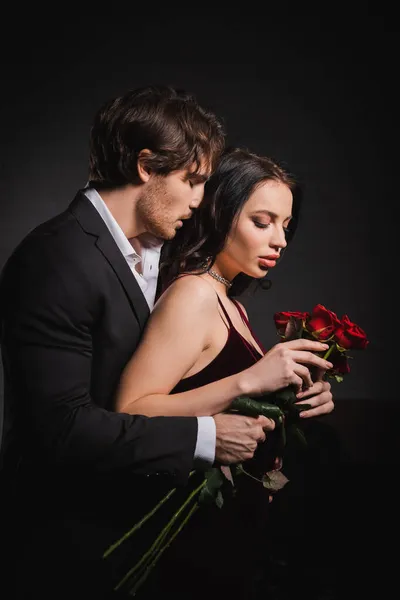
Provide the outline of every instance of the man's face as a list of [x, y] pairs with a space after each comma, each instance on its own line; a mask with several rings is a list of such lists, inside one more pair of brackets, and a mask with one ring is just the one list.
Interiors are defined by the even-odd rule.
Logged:
[[166, 176], [153, 174], [144, 185], [136, 206], [137, 215], [146, 231], [161, 239], [166, 240], [172, 239], [175, 235], [177, 230], [183, 225], [183, 221], [190, 218], [193, 210], [197, 208], [203, 199], [205, 182], [209, 175], [205, 168], [201, 168], [199, 173], [195, 173], [193, 169], [174, 171]]

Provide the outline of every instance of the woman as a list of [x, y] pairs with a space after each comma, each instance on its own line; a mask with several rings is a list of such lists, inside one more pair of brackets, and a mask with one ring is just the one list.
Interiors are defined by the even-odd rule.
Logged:
[[[263, 280], [270, 269], [274, 268], [295, 231], [299, 216], [300, 201], [295, 182], [284, 170], [267, 158], [259, 157], [240, 148], [226, 151], [215, 173], [206, 184], [204, 200], [193, 216], [189, 227], [178, 230], [176, 237], [164, 246], [160, 275], [162, 293], [153, 310], [140, 345], [124, 370], [116, 399], [116, 410], [132, 414], [159, 415], [214, 415], [229, 408], [232, 399], [214, 392], [209, 395], [206, 385], [244, 370], [262, 358], [260, 368], [270, 369], [270, 377], [262, 389], [254, 390], [249, 380], [251, 395], [268, 393], [283, 387], [288, 350], [296, 375], [289, 381], [297, 387], [299, 399], [315, 408], [302, 414], [309, 417], [331, 411], [333, 405], [329, 402], [322, 410], [313, 404], [312, 380], [307, 365], [325, 370], [332, 364], [310, 353], [323, 350], [326, 346], [319, 343], [302, 340], [277, 344], [266, 354], [248, 322], [244, 307], [232, 297], [242, 292], [254, 280]], [[232, 347], [240, 353], [232, 358]], [[199, 394], [198, 387], [204, 388], [204, 393]]]
[[[269, 376], [264, 388], [257, 390], [260, 395], [282, 388], [287, 365], [294, 362], [295, 379], [290, 380], [297, 388], [299, 401], [312, 405], [307, 416], [329, 412], [333, 406], [328, 382], [313, 385], [308, 366], [318, 367], [321, 373], [332, 365], [312, 353], [324, 349], [318, 342], [303, 347], [304, 340], [281, 343], [266, 352], [250, 325], [244, 308], [233, 296], [240, 293], [254, 280], [263, 280], [268, 271], [275, 267], [295, 230], [299, 213], [298, 191], [292, 177], [271, 160], [240, 149], [226, 151], [215, 173], [206, 184], [204, 200], [194, 216], [190, 227], [181, 229], [173, 240], [164, 247], [160, 274], [163, 292], [155, 306], [140, 346], [123, 372], [116, 400], [117, 411], [150, 415], [214, 415], [229, 409], [231, 401], [222, 393], [209, 393], [208, 385], [218, 380], [222, 391], [226, 381], [237, 373], [247, 370], [251, 390], [252, 368], [263, 368]], [[222, 510], [196, 515], [161, 561], [158, 576], [163, 578], [163, 586], [171, 569], [178, 571], [183, 594], [194, 597], [195, 589], [186, 590], [191, 580], [198, 575], [212, 580], [215, 585], [223, 585], [224, 593], [231, 595], [251, 577], [255, 542], [266, 513], [269, 492], [249, 478], [238, 498]], [[324, 390], [327, 400], [324, 405], [314, 404], [315, 390]], [[244, 550], [248, 561], [246, 565], [240, 550]], [[177, 561], [184, 565], [185, 579]], [[246, 514], [251, 519], [239, 524]], [[179, 597], [175, 581], [173, 593]], [[252, 506], [250, 511], [242, 510], [246, 505]], [[233, 587], [228, 594], [227, 585]]]

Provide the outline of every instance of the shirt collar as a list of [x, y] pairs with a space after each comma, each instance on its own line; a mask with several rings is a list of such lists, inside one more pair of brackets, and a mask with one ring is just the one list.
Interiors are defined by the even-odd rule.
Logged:
[[[85, 187], [84, 193], [96, 209], [104, 221], [116, 243], [124, 257], [128, 257], [135, 256], [140, 258], [139, 254], [134, 249], [104, 201], [95, 188], [89, 187]], [[145, 242], [142, 246], [147, 247], [151, 247], [155, 252], [160, 252], [163, 244], [161, 240], [150, 234], [147, 234], [143, 237]]]

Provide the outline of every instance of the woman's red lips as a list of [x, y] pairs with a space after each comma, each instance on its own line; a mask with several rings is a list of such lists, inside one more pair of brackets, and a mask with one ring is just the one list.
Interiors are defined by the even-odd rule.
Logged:
[[279, 255], [270, 255], [272, 256], [264, 257], [259, 257], [259, 263], [261, 267], [266, 268], [272, 268], [276, 266], [276, 261], [278, 257], [279, 259]]

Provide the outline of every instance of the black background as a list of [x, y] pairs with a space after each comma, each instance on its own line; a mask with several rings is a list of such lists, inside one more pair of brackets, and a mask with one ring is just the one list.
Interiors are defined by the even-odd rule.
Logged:
[[[341, 315], [346, 313], [366, 331], [371, 343], [365, 352], [353, 353], [352, 371], [342, 384], [334, 384], [335, 411], [323, 421], [333, 428], [344, 456], [343, 477], [335, 489], [345, 508], [344, 526], [336, 541], [347, 560], [362, 553], [358, 566], [361, 574], [367, 561], [383, 560], [378, 544], [382, 531], [397, 525], [390, 498], [399, 460], [396, 320], [398, 308], [393, 289], [397, 275], [394, 259], [398, 230], [397, 220], [398, 54], [399, 33], [394, 16], [382, 3], [377, 7], [328, 5], [325, 16], [310, 11], [295, 15], [289, 7], [276, 16], [266, 4], [262, 10], [250, 4], [218, 14], [203, 5], [158, 9], [151, 5], [131, 8], [130, 14], [112, 11], [87, 17], [70, 16], [65, 6], [57, 16], [8, 9], [3, 18], [1, 120], [0, 268], [21, 238], [33, 227], [64, 209], [87, 180], [88, 136], [93, 115], [102, 102], [133, 87], [154, 83], [169, 83], [194, 92], [200, 101], [224, 119], [230, 144], [237, 144], [285, 162], [304, 182], [305, 204], [299, 231], [279, 267], [271, 272], [272, 288], [243, 298], [258, 335], [268, 347], [277, 341], [272, 319], [275, 310], [309, 310], [319, 302]], [[317, 518], [329, 521], [330, 503]], [[383, 564], [378, 571], [385, 581], [389, 573]]]

